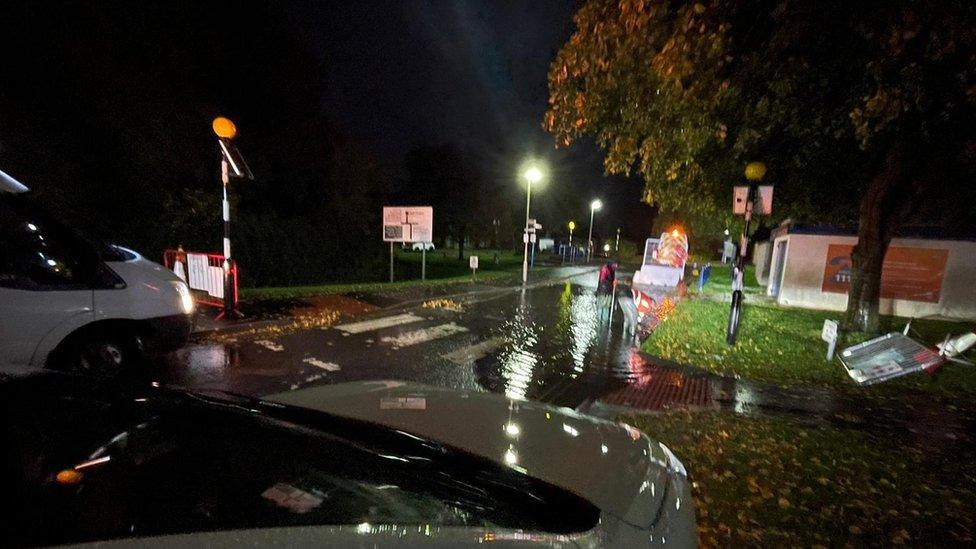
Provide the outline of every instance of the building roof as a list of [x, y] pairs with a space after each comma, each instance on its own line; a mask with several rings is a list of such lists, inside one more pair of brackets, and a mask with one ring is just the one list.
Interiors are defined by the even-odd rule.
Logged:
[[[976, 241], [976, 228], [969, 227], [952, 229], [944, 227], [930, 226], [905, 226], [898, 229], [895, 233], [896, 238], [940, 240], [949, 240]], [[819, 225], [791, 223], [787, 226], [786, 234], [848, 236], [857, 236], [858, 228], [854, 226]]]

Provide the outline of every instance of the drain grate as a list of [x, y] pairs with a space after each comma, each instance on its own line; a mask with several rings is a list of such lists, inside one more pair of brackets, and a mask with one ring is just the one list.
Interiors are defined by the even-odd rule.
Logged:
[[609, 405], [622, 406], [645, 410], [657, 410], [673, 408], [706, 406], [710, 402], [709, 381], [707, 375], [687, 375], [671, 369], [649, 364], [645, 362], [635, 374], [630, 383], [601, 397], [602, 402]]

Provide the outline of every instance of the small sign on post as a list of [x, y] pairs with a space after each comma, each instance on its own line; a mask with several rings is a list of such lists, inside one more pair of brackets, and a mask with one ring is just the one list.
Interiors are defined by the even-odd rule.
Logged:
[[828, 343], [826, 359], [829, 363], [833, 358], [838, 334], [838, 323], [835, 321], [827, 319], [824, 323], [821, 336], [822, 340]]
[[469, 257], [469, 266], [472, 272], [472, 281], [475, 281], [476, 277], [476, 271], [479, 265], [479, 260], [478, 256], [473, 255]]

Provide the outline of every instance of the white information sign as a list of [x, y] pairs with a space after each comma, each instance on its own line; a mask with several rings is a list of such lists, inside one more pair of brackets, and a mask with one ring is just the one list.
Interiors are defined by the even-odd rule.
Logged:
[[479, 260], [478, 256], [472, 255], [473, 256], [469, 256], [469, 266], [472, 270], [477, 269], [479, 264]]
[[432, 242], [432, 231], [433, 209], [428, 206], [410, 206], [408, 207], [383, 207], [383, 241], [404, 243], [417, 242]]
[[[755, 203], [758, 208], [752, 212], [756, 215], [771, 215], [772, 211], [773, 195], [773, 185], [762, 185], [758, 187], [759, 200]], [[733, 197], [733, 214], [738, 215], [745, 215], [746, 203], [748, 195], [748, 186], [735, 186]]]
[[838, 330], [838, 322], [829, 319], [825, 319], [821, 336], [822, 340], [828, 343], [827, 357], [827, 361], [832, 360], [834, 353], [837, 340]]

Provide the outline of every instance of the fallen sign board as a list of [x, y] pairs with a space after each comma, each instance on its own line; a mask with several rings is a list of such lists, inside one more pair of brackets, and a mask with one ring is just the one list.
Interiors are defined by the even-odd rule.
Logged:
[[409, 207], [383, 207], [383, 241], [404, 243], [415, 242], [432, 242], [432, 230], [433, 208], [429, 206], [413, 206]]
[[844, 349], [840, 355], [841, 361], [851, 378], [860, 385], [874, 384], [941, 365], [945, 361], [936, 351], [921, 344], [901, 333], [894, 332]]

